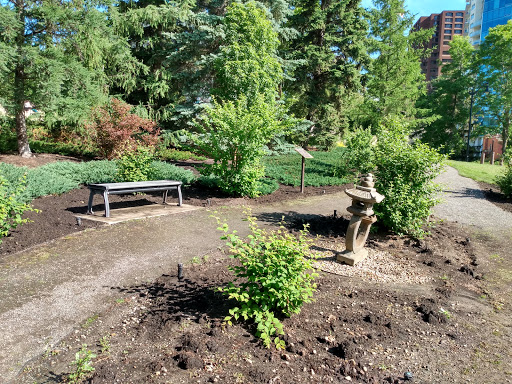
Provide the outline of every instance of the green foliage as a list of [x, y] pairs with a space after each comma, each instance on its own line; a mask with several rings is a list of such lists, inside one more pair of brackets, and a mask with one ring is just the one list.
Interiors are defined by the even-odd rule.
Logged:
[[344, 144], [350, 150], [346, 150], [342, 153], [340, 165], [337, 171], [342, 175], [352, 175], [354, 179], [353, 181], [356, 181], [359, 174], [371, 172], [375, 169], [374, 156], [374, 147], [376, 143], [376, 137], [367, 129], [359, 128], [348, 132], [344, 136]]
[[284, 94], [287, 96], [291, 111], [298, 117], [306, 119], [312, 123], [311, 128], [294, 138], [303, 145], [308, 144], [319, 145], [323, 148], [328, 148], [339, 139], [344, 130], [349, 126], [349, 116], [360, 101], [360, 94], [370, 59], [367, 52], [368, 21], [365, 17], [367, 13], [359, 1], [296, 0], [293, 3], [293, 13], [289, 18], [288, 24], [298, 32], [289, 41], [285, 41], [282, 48], [288, 60], [294, 60], [295, 68], [288, 71], [294, 78], [288, 77], [284, 85]]
[[161, 149], [155, 154], [158, 158], [164, 161], [184, 161], [189, 160], [202, 161], [207, 159], [203, 156], [199, 156], [189, 151], [173, 149]]
[[283, 227], [276, 231], [269, 232], [258, 227], [255, 218], [249, 215], [248, 220], [251, 232], [246, 241], [240, 238], [235, 231], [230, 233], [227, 223], [222, 223], [218, 217], [219, 229], [226, 234], [221, 239], [227, 239], [232, 258], [236, 259], [238, 263], [229, 267], [236, 277], [227, 287], [219, 288], [221, 292], [237, 301], [240, 305], [229, 310], [230, 315], [224, 319], [230, 326], [234, 320], [254, 321], [256, 328], [256, 334], [268, 349], [273, 342], [277, 349], [284, 349], [285, 345], [283, 340], [279, 336], [284, 334], [283, 327], [278, 316], [290, 316], [299, 313], [303, 304], [311, 302], [316, 286], [313, 279], [318, 276], [314, 272], [309, 249], [311, 241], [307, 236], [307, 229], [302, 230], [297, 237], [290, 233]]
[[22, 218], [23, 213], [27, 211], [35, 211], [19, 197], [24, 193], [26, 186], [26, 177], [25, 175], [14, 184], [13, 186], [8, 180], [2, 176], [2, 173], [0, 169], [0, 243], [2, 242], [2, 238], [8, 235], [10, 231], [20, 225], [29, 221], [30, 220]]
[[[474, 60], [474, 48], [466, 37], [456, 36], [450, 43], [450, 54], [453, 62], [443, 64], [441, 76], [431, 82], [432, 91], [418, 99], [418, 106], [425, 109], [429, 109], [434, 118], [434, 120], [420, 126], [417, 133], [421, 135], [421, 140], [443, 153], [460, 156], [465, 149], [465, 136], [468, 127], [469, 113], [469, 93], [473, 80], [470, 74], [471, 66]], [[473, 112], [473, 119], [476, 115], [474, 107]]]
[[95, 158], [98, 154], [98, 150], [94, 148], [87, 144], [79, 145], [69, 143], [48, 141], [38, 140], [30, 140], [30, 147], [33, 152], [38, 153], [48, 153], [59, 154], [65, 156], [83, 156], [89, 158]]
[[123, 182], [146, 181], [155, 179], [155, 170], [153, 167], [154, 154], [152, 150], [146, 147], [139, 146], [134, 150], [128, 151], [123, 154], [117, 162], [118, 168], [116, 176], [116, 181]]
[[195, 181], [196, 177], [192, 171], [184, 169], [168, 163], [160, 161], [153, 161], [152, 166], [154, 170], [153, 176], [155, 180], [174, 180], [181, 181], [183, 184], [188, 185]]
[[262, 9], [258, 7], [254, 1], [250, 1], [244, 4], [235, 2], [228, 7], [224, 23], [225, 27], [225, 37], [219, 54], [214, 63], [216, 74], [216, 81], [212, 94], [222, 101], [237, 100], [243, 95], [250, 101], [259, 95], [263, 94], [273, 99], [277, 90], [277, 84], [282, 80], [282, 68], [276, 56], [279, 41], [277, 35]]
[[231, 194], [253, 197], [258, 196], [258, 182], [264, 175], [264, 168], [261, 163], [261, 159], [264, 153], [263, 146], [276, 134], [283, 131], [286, 125], [281, 119], [279, 106], [268, 102], [262, 95], [258, 95], [250, 103], [244, 95], [234, 102], [226, 102], [221, 105], [215, 101], [212, 108], [207, 108], [202, 127], [204, 134], [197, 140], [197, 145], [201, 153], [214, 160], [214, 164], [207, 164], [199, 170], [204, 175], [213, 175], [218, 177], [218, 186], [224, 191]]
[[84, 344], [81, 350], [75, 354], [75, 359], [72, 363], [75, 367], [74, 371], [68, 375], [68, 382], [74, 384], [82, 382], [89, 374], [95, 370], [92, 364], [92, 359], [96, 358], [96, 355], [91, 351], [87, 349], [87, 345]]
[[496, 179], [496, 183], [500, 188], [501, 192], [506, 196], [508, 197], [512, 197], [512, 165], [508, 164], [502, 175], [497, 176]]
[[[434, 179], [443, 171], [445, 157], [427, 145], [416, 141], [411, 143], [409, 137], [410, 129], [400, 121], [392, 120], [378, 130], [377, 141], [368, 163], [375, 165], [376, 185], [377, 191], [385, 196], [385, 200], [373, 207], [381, 223], [385, 226], [399, 234], [408, 234], [420, 238], [425, 235], [425, 228], [432, 213], [432, 208], [440, 201], [438, 195], [441, 190], [440, 186], [434, 183]], [[368, 134], [363, 131], [354, 132], [362, 136], [361, 140], [353, 140], [356, 144], [368, 139]], [[351, 147], [346, 148], [351, 153]]]
[[[511, 132], [510, 131], [512, 123], [512, 20], [508, 20], [507, 24], [497, 26], [490, 29], [488, 34], [477, 52], [477, 59], [475, 65], [475, 71], [477, 74], [477, 85], [476, 104], [484, 107], [484, 114], [490, 117], [488, 130], [487, 133], [500, 133], [503, 141], [503, 153], [506, 154]], [[487, 86], [490, 92], [483, 92]]]
[[[118, 171], [117, 165], [115, 161], [103, 160], [78, 163], [64, 161], [60, 162], [49, 163], [37, 168], [29, 169], [4, 163], [0, 163], [0, 172], [7, 180], [7, 186], [9, 194], [14, 192], [13, 186], [16, 186], [25, 173], [27, 174], [27, 188], [18, 194], [19, 201], [28, 202], [38, 197], [47, 195], [64, 193], [77, 188], [82, 184], [115, 182]], [[169, 179], [181, 181], [185, 184], [189, 184], [196, 179], [191, 171], [183, 169], [167, 163], [156, 161], [152, 161], [151, 166], [152, 171], [151, 176], [151, 180]]]
[[4, 116], [0, 116], [0, 153], [6, 153], [14, 151], [17, 149], [16, 135], [12, 126], [12, 121]]
[[[314, 159], [306, 159], [305, 172], [305, 186], [342, 185], [351, 182], [351, 178], [348, 173], [340, 172], [339, 167], [340, 160], [345, 156], [345, 148], [338, 148], [328, 152], [319, 152], [321, 151], [312, 152]], [[264, 157], [265, 175], [269, 178], [273, 179], [282, 184], [296, 186], [300, 186], [301, 178], [301, 156], [297, 153], [286, 155]]]
[[434, 31], [421, 29], [417, 31], [412, 30], [415, 16], [405, 9], [404, 0], [374, 0], [375, 8], [370, 11], [370, 32], [372, 39], [368, 48], [373, 58], [368, 75], [367, 92], [365, 102], [360, 105], [360, 110], [355, 118], [358, 123], [366, 128], [370, 126], [376, 128], [387, 119], [397, 116], [402, 116], [412, 121], [417, 114], [416, 101], [426, 90], [425, 76], [421, 73], [420, 58], [424, 53], [423, 46], [431, 37]]
[[442, 188], [433, 181], [443, 170], [445, 157], [427, 145], [416, 141], [412, 145], [409, 141], [409, 130], [399, 122], [395, 121], [390, 123], [379, 132], [375, 161], [377, 166], [376, 175], [376, 189], [387, 197], [383, 202], [375, 206], [375, 211], [383, 224], [399, 234], [408, 234], [420, 238], [424, 236], [425, 232], [424, 228], [432, 213], [432, 208], [441, 201], [437, 198]]
[[266, 195], [271, 194], [277, 190], [278, 188], [279, 190], [279, 184], [276, 180], [267, 178], [263, 178], [259, 180], [258, 187], [258, 195]]

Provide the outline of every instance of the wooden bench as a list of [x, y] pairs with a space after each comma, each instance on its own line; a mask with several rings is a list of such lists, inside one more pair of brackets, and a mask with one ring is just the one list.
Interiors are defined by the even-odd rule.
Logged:
[[146, 192], [163, 191], [163, 201], [164, 205], [166, 202], [168, 191], [176, 189], [178, 193], [178, 206], [182, 206], [182, 197], [181, 188], [182, 182], [170, 180], [159, 180], [155, 181], [131, 182], [112, 183], [92, 184], [87, 185], [90, 191], [87, 214], [93, 214], [92, 208], [93, 198], [95, 194], [99, 194], [103, 195], [105, 207], [105, 217], [110, 217], [110, 209], [108, 197], [109, 194], [123, 194], [140, 192], [144, 193]]

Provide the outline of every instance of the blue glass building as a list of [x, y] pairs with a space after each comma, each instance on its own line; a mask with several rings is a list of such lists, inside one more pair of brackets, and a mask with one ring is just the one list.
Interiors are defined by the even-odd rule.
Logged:
[[506, 24], [508, 20], [512, 19], [512, 0], [484, 0], [484, 3], [482, 19], [482, 28], [481, 41], [483, 41], [488, 34], [490, 28], [500, 25]]

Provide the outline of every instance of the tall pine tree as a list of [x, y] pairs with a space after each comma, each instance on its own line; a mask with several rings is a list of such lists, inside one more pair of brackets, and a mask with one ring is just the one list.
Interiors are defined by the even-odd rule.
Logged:
[[369, 80], [367, 86], [367, 96], [356, 120], [363, 126], [377, 126], [384, 120], [393, 116], [404, 118], [412, 121], [417, 112], [416, 102], [419, 97], [426, 92], [425, 76], [421, 73], [420, 58], [423, 53], [422, 45], [432, 36], [432, 30], [411, 31], [413, 23], [413, 16], [405, 9], [403, 0], [374, 0], [374, 8], [370, 10], [371, 39], [370, 46], [370, 52], [374, 58], [369, 69]]
[[367, 53], [367, 43], [368, 25], [365, 17], [365, 11], [361, 6], [359, 0], [296, 0], [292, 3], [295, 10], [294, 15], [290, 17], [289, 26], [298, 31], [298, 36], [287, 44], [287, 58], [297, 60], [301, 62], [293, 74], [294, 79], [287, 81], [284, 89], [291, 102], [290, 109], [297, 117], [305, 118], [311, 122], [312, 126], [308, 133], [300, 138], [303, 144], [318, 144], [322, 146], [330, 146], [349, 125], [349, 116], [361, 91], [364, 77], [362, 73], [369, 61]]
[[127, 44], [112, 33], [108, 18], [108, 12], [103, 12], [98, 9], [109, 5], [92, 1], [63, 1], [51, 0], [42, 2], [33, 0], [9, 0], [1, 6], [0, 21], [1, 40], [0, 53], [5, 60], [0, 68], [0, 78], [3, 83], [4, 102], [10, 114], [14, 115], [18, 142], [18, 151], [21, 156], [32, 156], [28, 140], [26, 117], [26, 102], [29, 101], [44, 113], [44, 122], [49, 125], [62, 124], [74, 124], [86, 118], [92, 106], [105, 99], [111, 82], [117, 81], [124, 86], [128, 86], [130, 75], [137, 65], [133, 61]]

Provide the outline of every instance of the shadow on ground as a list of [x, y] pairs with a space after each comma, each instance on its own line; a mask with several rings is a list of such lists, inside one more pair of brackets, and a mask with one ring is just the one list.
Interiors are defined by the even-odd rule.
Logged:
[[274, 225], [281, 225], [290, 230], [300, 230], [304, 229], [304, 226], [307, 226], [309, 233], [314, 236], [337, 237], [344, 237], [348, 228], [349, 220], [344, 217], [332, 215], [327, 216], [323, 215], [308, 214], [304, 214], [293, 211], [291, 211], [285, 214], [269, 212], [256, 215], [257, 220]]

